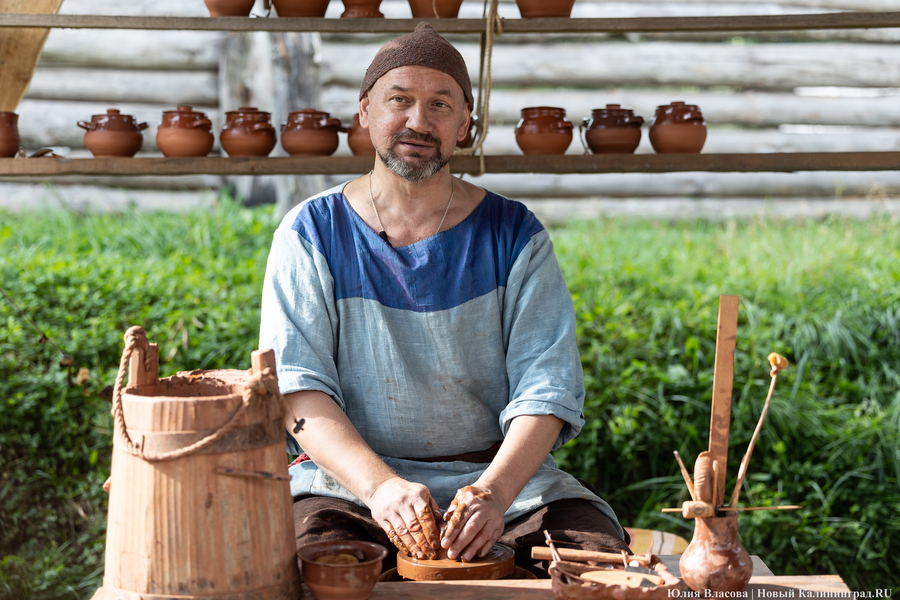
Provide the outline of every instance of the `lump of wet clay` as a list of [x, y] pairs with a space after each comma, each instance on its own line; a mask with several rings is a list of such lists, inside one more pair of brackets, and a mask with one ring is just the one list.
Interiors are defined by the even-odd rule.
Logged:
[[344, 553], [329, 555], [324, 555], [316, 559], [315, 562], [329, 564], [357, 564], [361, 561], [356, 556]]

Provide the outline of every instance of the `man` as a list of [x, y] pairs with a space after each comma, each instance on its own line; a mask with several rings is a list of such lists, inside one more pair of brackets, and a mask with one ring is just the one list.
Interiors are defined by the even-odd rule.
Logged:
[[466, 136], [473, 103], [471, 85], [462, 56], [427, 23], [420, 23], [415, 32], [390, 41], [376, 55], [360, 88], [360, 124], [368, 129], [378, 155], [371, 173], [309, 199], [289, 213], [275, 233], [263, 293], [260, 347], [275, 349], [280, 385], [289, 409], [285, 420], [290, 450], [303, 456], [290, 468], [298, 546], [324, 539], [366, 539], [393, 544], [413, 556], [431, 558], [441, 551], [465, 561], [485, 556], [498, 540], [516, 549], [517, 563], [538, 570], [530, 556], [531, 546], [544, 544], [543, 531], [591, 549], [627, 549], [623, 532], [608, 504], [571, 476], [557, 469], [549, 452], [576, 436], [583, 424], [583, 378], [576, 344], [573, 306], [544, 228], [524, 206], [451, 176], [448, 165], [454, 146]]

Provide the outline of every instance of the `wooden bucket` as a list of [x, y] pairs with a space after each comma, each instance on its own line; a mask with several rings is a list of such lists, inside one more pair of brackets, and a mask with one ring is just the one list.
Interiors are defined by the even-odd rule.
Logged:
[[[158, 378], [158, 346], [148, 344], [143, 329], [134, 326], [125, 334], [126, 347], [116, 384], [113, 413], [116, 418], [110, 487], [104, 581], [93, 600], [296, 600], [301, 594], [283, 424], [283, 401], [278, 393], [273, 351], [253, 352], [251, 371], [227, 370], [185, 372], [162, 380]], [[126, 363], [129, 373], [129, 386], [121, 390]]]

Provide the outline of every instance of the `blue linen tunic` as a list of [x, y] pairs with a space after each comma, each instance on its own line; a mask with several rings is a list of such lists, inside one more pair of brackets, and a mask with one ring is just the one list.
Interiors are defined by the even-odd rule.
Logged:
[[[337, 186], [303, 202], [288, 213], [274, 235], [263, 289], [260, 347], [275, 349], [280, 391], [318, 390], [332, 396], [372, 449], [401, 477], [427, 486], [442, 510], [446, 510], [459, 488], [472, 484], [489, 464], [458, 461], [427, 463], [408, 459], [447, 456], [486, 449], [504, 438], [512, 419], [521, 415], [555, 415], [565, 422], [553, 449], [575, 437], [583, 426], [584, 383], [577, 349], [573, 305], [544, 226], [521, 204], [490, 192], [468, 217], [453, 227], [411, 245], [392, 249], [358, 216]], [[610, 506], [557, 467], [549, 455], [504, 515], [507, 522], [554, 500], [582, 497], [596, 505], [623, 534]], [[290, 467], [292, 495], [317, 494], [363, 503], [309, 460]], [[289, 452], [302, 452], [294, 439], [288, 435]]]

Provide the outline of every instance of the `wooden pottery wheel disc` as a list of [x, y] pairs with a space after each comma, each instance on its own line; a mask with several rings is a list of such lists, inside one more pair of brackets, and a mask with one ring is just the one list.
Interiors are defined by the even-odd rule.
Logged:
[[418, 581], [482, 580], [491, 580], [504, 578], [512, 574], [515, 570], [514, 551], [507, 546], [497, 543], [486, 556], [467, 563], [448, 559], [420, 560], [400, 552], [397, 556], [397, 568], [398, 574], [407, 579]]

